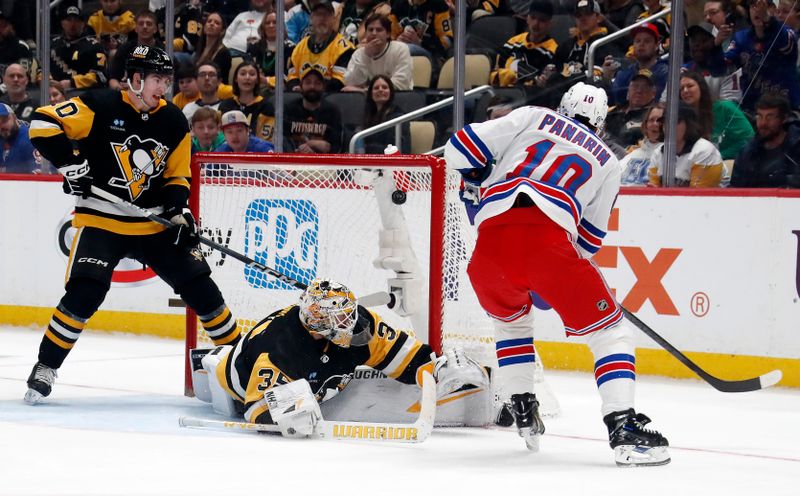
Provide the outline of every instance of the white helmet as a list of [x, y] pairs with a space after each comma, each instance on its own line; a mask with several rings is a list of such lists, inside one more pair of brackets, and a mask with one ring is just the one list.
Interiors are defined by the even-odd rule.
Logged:
[[601, 88], [589, 85], [581, 82], [574, 85], [563, 95], [558, 110], [560, 114], [573, 118], [576, 116], [582, 116], [589, 120], [587, 121], [598, 130], [602, 129], [605, 122], [608, 110], [608, 98], [606, 92]]
[[322, 336], [338, 346], [349, 347], [352, 340], [354, 330], [358, 317], [358, 310], [356, 297], [348, 288], [341, 284], [330, 280], [317, 278], [312, 281], [300, 297], [299, 304], [299, 316], [301, 321], [311, 334]]

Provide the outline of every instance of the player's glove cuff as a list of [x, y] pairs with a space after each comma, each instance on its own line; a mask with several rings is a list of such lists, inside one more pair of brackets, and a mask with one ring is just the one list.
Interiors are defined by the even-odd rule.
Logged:
[[87, 161], [83, 160], [81, 163], [66, 165], [58, 168], [58, 172], [64, 177], [62, 188], [65, 193], [86, 198], [87, 198], [90, 192], [92, 184], [92, 179], [90, 167]]

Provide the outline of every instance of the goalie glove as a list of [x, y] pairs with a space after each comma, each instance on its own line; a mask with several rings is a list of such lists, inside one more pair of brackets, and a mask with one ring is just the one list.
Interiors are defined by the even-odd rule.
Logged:
[[180, 207], [166, 211], [164, 217], [174, 224], [169, 230], [172, 234], [173, 238], [173, 244], [186, 248], [195, 248], [199, 243], [199, 239], [196, 222], [192, 213], [187, 207]]
[[433, 375], [437, 383], [437, 397], [442, 397], [458, 390], [467, 385], [471, 385], [482, 388], [488, 388], [490, 384], [489, 376], [485, 368], [473, 359], [467, 356], [461, 348], [453, 348], [445, 351], [443, 355], [437, 358], [435, 362]]
[[91, 189], [92, 183], [92, 177], [90, 174], [90, 167], [87, 161], [85, 159], [81, 163], [63, 166], [58, 168], [58, 172], [64, 177], [63, 181], [62, 188], [65, 193], [72, 195], [79, 196], [83, 198], [87, 198]]

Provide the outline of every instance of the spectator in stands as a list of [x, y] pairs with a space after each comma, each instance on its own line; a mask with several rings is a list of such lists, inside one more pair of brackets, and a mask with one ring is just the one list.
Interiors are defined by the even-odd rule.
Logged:
[[175, 79], [178, 85], [179, 92], [172, 97], [172, 102], [182, 110], [188, 103], [195, 101], [200, 98], [199, 89], [197, 83], [197, 72], [193, 65], [180, 65], [175, 72]]
[[[675, 187], [724, 187], [729, 183], [730, 179], [719, 152], [710, 141], [701, 137], [697, 113], [688, 105], [680, 103], [678, 113], [678, 122], [676, 128], [676, 145], [677, 155], [675, 167]], [[650, 168], [648, 172], [650, 186], [662, 186], [662, 175], [664, 159], [664, 145], [660, 145], [652, 155]]]
[[341, 8], [339, 15], [339, 31], [343, 36], [346, 39], [356, 46], [366, 37], [364, 21], [377, 13], [387, 16], [391, 13], [391, 6], [386, 2], [380, 2], [377, 0], [345, 0]]
[[122, 44], [126, 41], [128, 36], [135, 28], [135, 20], [134, 15], [131, 11], [124, 9], [121, 0], [100, 0], [101, 9], [90, 15], [87, 22], [88, 32], [99, 39], [104, 49], [109, 56], [113, 56], [114, 51]]
[[740, 82], [741, 70], [727, 63], [720, 47], [715, 44], [712, 24], [702, 23], [688, 28], [689, 46], [691, 61], [684, 64], [682, 70], [701, 73], [710, 89], [713, 100], [722, 99], [737, 102], [741, 100], [741, 87]]
[[[599, 3], [595, 0], [580, 0], [576, 3], [574, 14], [576, 25], [576, 36], [559, 44], [555, 56], [555, 63], [557, 71], [566, 77], [584, 73], [586, 69], [588, 46], [592, 43], [608, 34], [608, 30], [601, 26], [601, 11]], [[608, 44], [599, 48], [596, 53], [595, 60], [598, 64], [603, 61], [609, 56], [620, 59], [624, 53], [613, 44]], [[539, 78], [536, 83], [543, 85], [549, 81], [545, 78]]]
[[791, 110], [788, 99], [780, 95], [765, 94], [761, 97], [756, 106], [756, 121], [757, 135], [740, 152], [736, 158], [731, 181], [731, 187], [781, 187], [800, 188], [800, 134], [796, 126], [786, 126]]
[[40, 105], [39, 98], [28, 93], [27, 88], [29, 81], [27, 73], [22, 65], [15, 63], [7, 66], [3, 74], [3, 83], [6, 89], [6, 93], [0, 98], [0, 102], [7, 104], [13, 109], [18, 119], [30, 123], [32, 114]]
[[106, 86], [106, 55], [100, 43], [93, 36], [83, 36], [85, 23], [79, 7], [71, 6], [64, 10], [61, 16], [62, 35], [54, 38], [51, 43], [50, 62], [51, 78], [60, 81], [65, 90], [74, 89], [85, 89]]
[[2, 11], [0, 11], [0, 71], [4, 71], [7, 65], [14, 63], [20, 63], [28, 72], [32, 64], [32, 55], [28, 45], [18, 38], [13, 25], [6, 17]]
[[288, 39], [296, 45], [304, 38], [310, 34], [310, 20], [311, 0], [303, 0], [297, 2], [286, 14], [285, 18], [286, 30]]
[[205, 107], [209, 107], [218, 112], [222, 99], [233, 98], [233, 88], [228, 85], [220, 84], [219, 69], [213, 62], [208, 62], [199, 66], [196, 71], [196, 78], [199, 94], [199, 99], [186, 104], [183, 109], [183, 113], [190, 122], [193, 115], [198, 109]]
[[[482, 17], [489, 16], [512, 16], [514, 12], [508, 0], [469, 0], [467, 3], [468, 23], [474, 21]], [[451, 14], [455, 13], [454, 4], [453, 0], [447, 0], [448, 4], [451, 5]]]
[[[627, 102], [627, 92], [630, 81], [643, 69], [647, 69], [652, 73], [656, 83], [656, 99], [660, 99], [662, 93], [666, 85], [669, 73], [669, 63], [659, 58], [659, 49], [660, 35], [656, 24], [646, 23], [632, 30], [634, 51], [633, 51], [635, 62], [626, 68], [618, 71], [613, 79], [612, 88], [609, 98], [611, 104], [623, 105]], [[609, 56], [603, 62], [604, 75], [607, 79], [611, 72], [609, 68], [614, 61], [613, 57]]]
[[273, 105], [260, 94], [260, 72], [258, 66], [253, 61], [244, 61], [236, 68], [233, 83], [233, 97], [222, 101], [218, 109], [223, 114], [232, 110], [238, 110], [244, 113], [251, 125], [251, 131], [254, 136], [266, 141], [272, 142], [273, 138], [275, 122], [275, 111]]
[[325, 86], [325, 78], [318, 69], [311, 67], [304, 72], [301, 78], [301, 91], [302, 99], [288, 104], [285, 108], [284, 121], [284, 134], [296, 152], [305, 153], [340, 153], [342, 145], [342, 135], [341, 114], [336, 107], [322, 99]]
[[448, 5], [444, 0], [393, 0], [390, 18], [392, 22], [392, 37], [409, 45], [411, 55], [423, 55], [430, 58], [435, 67], [440, 66], [443, 61], [451, 55], [453, 39], [452, 19]]
[[[604, 14], [604, 20], [607, 27], [613, 32], [634, 24], [645, 10], [640, 0], [605, 0], [604, 5], [605, 9]], [[628, 40], [624, 38], [620, 38], [614, 43], [620, 51], [626, 51], [628, 48]]]
[[135, 18], [135, 29], [136, 37], [133, 36], [122, 45], [118, 49], [112, 60], [109, 72], [109, 87], [116, 89], [120, 89], [125, 87], [123, 79], [125, 75], [125, 64], [133, 50], [138, 45], [143, 45], [152, 46], [164, 49], [164, 43], [157, 38], [158, 32], [158, 21], [156, 15], [149, 11], [145, 10], [138, 13]]
[[218, 148], [226, 141], [220, 127], [221, 121], [219, 112], [210, 107], [201, 107], [191, 116], [190, 125], [192, 137], [191, 146], [191, 153], [215, 151]]
[[202, 35], [199, 40], [195, 52], [194, 57], [195, 65], [199, 67], [201, 65], [212, 61], [219, 69], [219, 73], [220, 81], [228, 85], [229, 74], [232, 62], [231, 54], [223, 42], [223, 36], [226, 31], [224, 22], [222, 17], [219, 13], [213, 12], [208, 15], [204, 24]]
[[494, 120], [507, 115], [514, 110], [515, 106], [511, 98], [506, 96], [496, 95], [489, 100], [486, 112], [486, 120]]
[[648, 108], [656, 102], [656, 87], [657, 83], [653, 74], [649, 69], [641, 69], [628, 84], [626, 99], [626, 103], [613, 108], [608, 114], [606, 121], [605, 129], [610, 141], [622, 148], [614, 151], [620, 155], [629, 147], [634, 145], [642, 139], [642, 124]]
[[[30, 43], [36, 39], [37, 33], [38, 2], [27, 0], [6, 0], [2, 2], [9, 23], [13, 25], [17, 36], [26, 43]], [[30, 70], [27, 66], [26, 69]]]
[[[651, 21], [658, 29], [660, 37], [660, 54], [665, 52], [669, 49], [670, 37], [671, 13], [658, 19]], [[671, 8], [668, 5], [662, 4], [660, 0], [643, 0], [642, 4], [645, 9], [636, 19], [636, 22], [641, 21], [658, 13]], [[626, 57], [633, 58], [633, 45], [630, 45], [626, 53]]]
[[41, 173], [40, 166], [36, 161], [41, 160], [35, 153], [28, 134], [29, 130], [27, 124], [19, 122], [13, 111], [8, 105], [0, 103], [0, 149], [2, 153], [0, 157], [0, 172], [11, 173]]
[[225, 32], [223, 43], [228, 49], [233, 57], [240, 56], [244, 56], [247, 51], [247, 45], [258, 40], [259, 35], [258, 30], [264, 16], [268, 12], [275, 9], [271, 0], [250, 0], [251, 5], [251, 9], [240, 13], [231, 23]]
[[713, 100], [708, 87], [703, 76], [695, 72], [683, 73], [680, 80], [680, 96], [682, 101], [692, 107], [699, 117], [701, 135], [715, 144], [724, 160], [734, 159], [745, 144], [753, 137], [754, 133], [752, 126], [736, 103], [726, 100]]
[[333, 27], [334, 19], [334, 7], [328, 0], [321, 0], [312, 7], [311, 16], [312, 34], [302, 39], [295, 48], [290, 59], [287, 81], [288, 88], [294, 91], [298, 91], [300, 86], [300, 74], [306, 67], [313, 67], [322, 74], [326, 83], [326, 90], [331, 92], [338, 91], [344, 86], [346, 69], [354, 50], [353, 45], [348, 41]]
[[203, 24], [203, 20], [205, 13], [204, 6], [201, 0], [189, 0], [180, 7], [175, 14], [175, 26], [173, 43], [176, 53], [176, 58], [178, 53], [183, 53], [189, 55], [193, 54], [199, 42], [202, 31]]
[[[394, 104], [395, 89], [390, 78], [379, 74], [370, 80], [367, 90], [367, 97], [365, 102], [364, 129], [369, 128], [403, 115], [403, 111]], [[363, 142], [363, 153], [369, 153], [382, 154], [387, 145], [391, 144], [398, 145], [394, 127], [366, 137]], [[401, 126], [401, 141], [398, 147], [402, 153], [410, 153], [410, 125], [404, 122]]]
[[366, 34], [365, 40], [355, 51], [348, 64], [345, 79], [346, 85], [341, 91], [364, 91], [373, 78], [379, 75], [389, 76], [393, 86], [392, 97], [395, 89], [399, 91], [413, 90], [413, 71], [411, 55], [408, 46], [404, 43], [391, 40], [391, 22], [386, 16], [379, 14], [373, 14], [365, 20]]
[[752, 112], [761, 95], [769, 93], [779, 93], [787, 97], [794, 109], [800, 107], [800, 87], [797, 74], [798, 45], [794, 32], [774, 18], [768, 17], [766, 0], [757, 0], [750, 5], [751, 28], [735, 32], [730, 48], [724, 53], [727, 59], [742, 69], [742, 86], [746, 91], [742, 98], [741, 107], [746, 112]]
[[777, 9], [776, 16], [777, 20], [791, 28], [797, 34], [800, 29], [800, 3], [795, 0], [780, 0]]
[[221, 122], [222, 131], [226, 141], [216, 149], [217, 152], [274, 152], [274, 147], [270, 142], [260, 139], [250, 134], [250, 125], [246, 116], [240, 110], [234, 110], [226, 112], [222, 115]]
[[648, 184], [648, 172], [651, 166], [652, 157], [656, 149], [660, 147], [664, 140], [663, 122], [665, 113], [664, 105], [659, 103], [648, 108], [643, 120], [641, 129], [643, 137], [637, 144], [629, 148], [626, 155], [620, 161], [620, 166], [622, 170], [621, 185], [626, 186], [643, 186]]
[[49, 86], [49, 104], [54, 105], [66, 101], [66, 95], [65, 91], [61, 85], [58, 81], [51, 80]]
[[526, 19], [528, 28], [526, 32], [514, 36], [507, 41], [498, 54], [496, 64], [497, 70], [492, 73], [490, 80], [493, 85], [504, 87], [510, 87], [518, 84], [527, 85], [535, 84], [535, 76], [543, 72], [546, 66], [553, 63], [558, 44], [550, 35], [551, 21], [554, 12], [552, 4], [549, 0], [532, 0]]
[[705, 2], [703, 10], [705, 21], [713, 26], [712, 34], [714, 35], [714, 39], [715, 45], [719, 47], [724, 51], [728, 49], [734, 33], [735, 25], [733, 7], [731, 0], [724, 0], [722, 1], [715, 1]]
[[[275, 86], [275, 60], [277, 41], [276, 14], [274, 11], [265, 15], [259, 28], [259, 40], [254, 43], [248, 43], [247, 54], [260, 67], [261, 81], [261, 87], [273, 89]], [[291, 57], [294, 45], [290, 40], [284, 39], [284, 60], [288, 61]], [[280, 73], [285, 75], [285, 69], [281, 69]]]

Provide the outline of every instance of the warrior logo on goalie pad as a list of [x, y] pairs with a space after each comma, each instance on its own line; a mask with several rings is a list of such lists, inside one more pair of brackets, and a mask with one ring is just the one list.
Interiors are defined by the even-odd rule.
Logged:
[[165, 170], [167, 156], [169, 149], [164, 145], [152, 139], [141, 140], [137, 135], [132, 135], [126, 139], [124, 143], [111, 143], [114, 155], [125, 179], [115, 178], [108, 182], [112, 186], [129, 190], [130, 201], [135, 201], [142, 193], [149, 188], [150, 179], [159, 175]]

